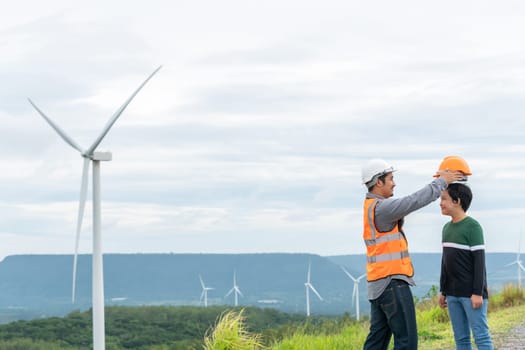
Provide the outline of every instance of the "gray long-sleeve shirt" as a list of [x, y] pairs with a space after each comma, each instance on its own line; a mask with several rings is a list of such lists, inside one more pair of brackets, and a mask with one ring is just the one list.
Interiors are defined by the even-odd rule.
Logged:
[[[370, 192], [366, 194], [366, 198], [377, 198], [378, 200], [375, 209], [375, 225], [378, 231], [385, 232], [390, 231], [396, 224], [400, 220], [410, 213], [427, 205], [439, 198], [443, 190], [447, 188], [448, 184], [442, 178], [437, 178], [421, 189], [407, 196], [399, 198], [385, 198]], [[405, 275], [392, 275], [385, 278], [368, 283], [368, 299], [371, 300], [377, 299], [384, 291], [392, 279], [398, 279], [403, 280], [411, 285], [415, 285], [414, 279]]]

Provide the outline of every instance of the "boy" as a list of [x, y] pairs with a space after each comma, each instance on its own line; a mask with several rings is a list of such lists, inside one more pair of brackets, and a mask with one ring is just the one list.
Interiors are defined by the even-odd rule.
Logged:
[[439, 305], [443, 308], [448, 308], [453, 330], [457, 350], [472, 350], [471, 329], [478, 349], [488, 350], [493, 348], [487, 322], [487, 311], [488, 297], [486, 275], [483, 230], [477, 221], [466, 214], [472, 199], [472, 192], [466, 184], [458, 183], [452, 183], [441, 195], [440, 207], [443, 215], [450, 216], [452, 220], [444, 225], [442, 233], [442, 241], [443, 251], [441, 269]]

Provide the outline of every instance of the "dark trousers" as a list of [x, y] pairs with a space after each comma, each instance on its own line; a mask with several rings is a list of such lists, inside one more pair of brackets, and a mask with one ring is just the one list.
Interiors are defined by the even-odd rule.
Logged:
[[364, 350], [387, 350], [392, 334], [394, 335], [394, 350], [408, 350], [417, 349], [418, 341], [416, 319], [414, 303], [412, 293], [408, 284], [404, 281], [393, 279], [379, 298], [371, 301], [370, 330], [364, 345]]

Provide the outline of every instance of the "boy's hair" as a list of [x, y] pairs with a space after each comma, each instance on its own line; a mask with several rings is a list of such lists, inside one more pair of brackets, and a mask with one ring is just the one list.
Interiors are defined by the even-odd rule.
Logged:
[[470, 206], [473, 197], [471, 189], [467, 185], [459, 183], [453, 183], [448, 185], [447, 191], [450, 196], [454, 202], [460, 201], [461, 206], [464, 212], [467, 212]]

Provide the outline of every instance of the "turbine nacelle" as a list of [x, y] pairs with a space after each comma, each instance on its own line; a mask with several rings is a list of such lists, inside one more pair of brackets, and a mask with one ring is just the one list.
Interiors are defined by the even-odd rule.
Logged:
[[111, 161], [112, 159], [112, 153], [108, 151], [97, 151], [90, 155], [82, 154], [82, 157], [92, 160], [97, 161]]

